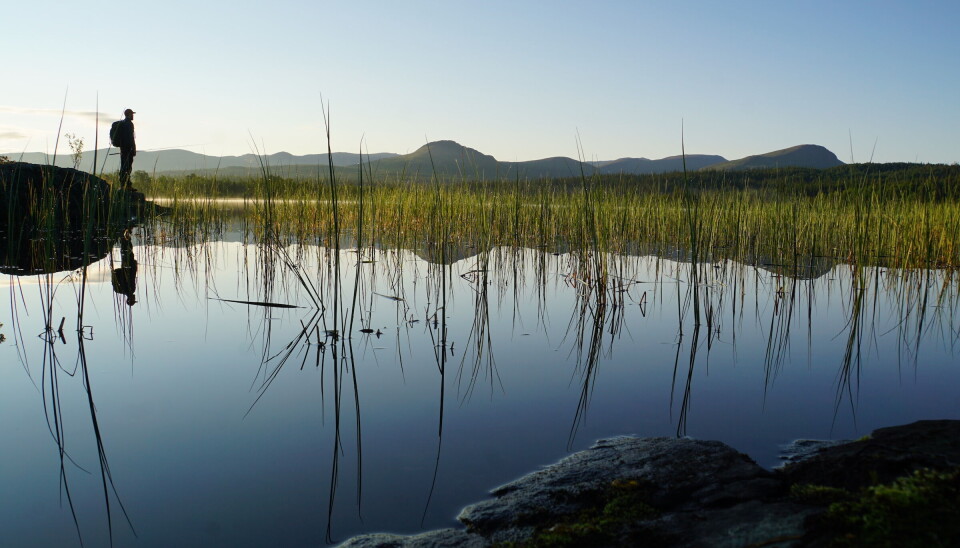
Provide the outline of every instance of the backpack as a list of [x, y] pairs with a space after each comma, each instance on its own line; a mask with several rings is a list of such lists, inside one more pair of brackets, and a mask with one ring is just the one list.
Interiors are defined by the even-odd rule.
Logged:
[[109, 133], [110, 142], [112, 146], [118, 148], [121, 146], [120, 135], [120, 125], [123, 120], [113, 121]]

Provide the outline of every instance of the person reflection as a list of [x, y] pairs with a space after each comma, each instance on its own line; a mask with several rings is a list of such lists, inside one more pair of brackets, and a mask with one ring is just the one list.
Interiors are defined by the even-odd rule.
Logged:
[[114, 292], [127, 296], [126, 302], [129, 306], [133, 306], [136, 302], [135, 292], [136, 288], [136, 279], [138, 266], [133, 253], [132, 238], [131, 228], [127, 228], [120, 239], [121, 267], [113, 269], [111, 278]]

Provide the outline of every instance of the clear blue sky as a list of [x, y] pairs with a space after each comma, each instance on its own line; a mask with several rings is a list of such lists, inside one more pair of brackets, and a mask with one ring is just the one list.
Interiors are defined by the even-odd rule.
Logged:
[[823, 144], [845, 161], [863, 160], [955, 163], [960, 161], [960, 1], [579, 1], [270, 1], [58, 2], [36, 0], [5, 3], [0, 44], [6, 70], [0, 87], [0, 153], [52, 151], [65, 94], [67, 112], [61, 133], [77, 133], [92, 149], [98, 96], [102, 147], [108, 125], [128, 107], [134, 108], [140, 149], [183, 148], [216, 156], [251, 153], [253, 141], [264, 152], [312, 153], [326, 151], [321, 107], [329, 101], [333, 151], [365, 151], [409, 153], [430, 140], [451, 139], [503, 160], [529, 160], [555, 156], [577, 156], [577, 134], [587, 159], [659, 158], [680, 153], [682, 121], [687, 152], [719, 154], [731, 159], [806, 143]]

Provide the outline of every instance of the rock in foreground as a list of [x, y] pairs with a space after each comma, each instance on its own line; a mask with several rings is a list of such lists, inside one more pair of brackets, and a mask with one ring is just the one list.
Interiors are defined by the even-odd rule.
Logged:
[[342, 545], [350, 547], [476, 546], [505, 545], [532, 546], [705, 546], [715, 547], [824, 545], [830, 542], [819, 521], [831, 500], [813, 500], [791, 495], [791, 485], [814, 485], [818, 489], [836, 489], [850, 500], [866, 492], [865, 486], [908, 474], [916, 469], [956, 470], [960, 453], [960, 421], [922, 421], [909, 425], [877, 430], [872, 437], [825, 449], [809, 459], [774, 472], [762, 468], [745, 455], [720, 442], [685, 439], [624, 437], [598, 441], [594, 446], [492, 491], [495, 498], [466, 507], [458, 517], [466, 529], [445, 529], [412, 536], [373, 534], [357, 536]]

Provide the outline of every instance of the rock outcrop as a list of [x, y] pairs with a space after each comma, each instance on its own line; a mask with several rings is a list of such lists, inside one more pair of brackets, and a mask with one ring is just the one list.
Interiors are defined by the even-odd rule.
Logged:
[[594, 446], [494, 490], [493, 498], [467, 507], [458, 516], [465, 529], [447, 529], [410, 536], [383, 534], [360, 535], [341, 545], [349, 547], [394, 546], [586, 545], [597, 546], [649, 545], [718, 547], [819, 545], [825, 543], [823, 530], [812, 530], [830, 502], [794, 497], [792, 487], [812, 485], [820, 489], [842, 488], [851, 497], [868, 486], [889, 481], [919, 469], [954, 470], [960, 463], [960, 421], [921, 421], [914, 424], [878, 430], [869, 438], [839, 445], [828, 445], [807, 459], [775, 471], [766, 470], [738, 451], [720, 442], [685, 439], [621, 437], [597, 442]]
[[824, 448], [808, 458], [779, 470], [780, 475], [790, 484], [814, 484], [847, 489], [856, 489], [878, 483], [887, 483], [922, 468], [944, 470], [960, 466], [960, 420], [926, 420], [906, 425], [877, 429], [871, 435], [860, 440]]
[[116, 191], [103, 179], [75, 169], [16, 162], [0, 162], [0, 244], [0, 273], [19, 275], [73, 270], [104, 257], [118, 234], [146, 212], [157, 213], [159, 209], [144, 201], [143, 193]]

